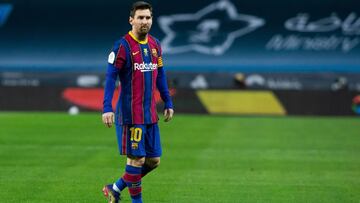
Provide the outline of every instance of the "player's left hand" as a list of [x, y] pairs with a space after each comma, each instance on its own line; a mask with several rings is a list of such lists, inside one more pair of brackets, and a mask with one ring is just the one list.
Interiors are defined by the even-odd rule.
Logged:
[[167, 122], [171, 120], [173, 116], [174, 112], [174, 110], [170, 108], [169, 109], [165, 109], [164, 112], [164, 117], [165, 117], [164, 121]]

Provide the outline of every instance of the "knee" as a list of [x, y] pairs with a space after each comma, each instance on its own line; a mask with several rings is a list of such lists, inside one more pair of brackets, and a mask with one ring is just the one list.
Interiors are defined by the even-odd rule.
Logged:
[[148, 167], [153, 168], [155, 168], [159, 166], [160, 164], [160, 158], [156, 157], [157, 158], [152, 158], [146, 159], [145, 163]]
[[142, 167], [145, 163], [145, 157], [138, 157], [128, 156], [127, 163], [129, 165], [138, 167]]

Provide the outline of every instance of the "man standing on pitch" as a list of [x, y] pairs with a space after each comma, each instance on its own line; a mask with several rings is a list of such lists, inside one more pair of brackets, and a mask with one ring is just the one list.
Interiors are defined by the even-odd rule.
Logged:
[[[125, 172], [122, 177], [113, 184], [106, 185], [103, 189], [103, 193], [111, 203], [119, 202], [120, 198], [120, 192], [127, 186], [133, 203], [142, 203], [141, 188], [141, 178], [160, 164], [161, 148], [155, 97], [156, 87], [159, 91], [161, 97], [165, 104], [164, 116], [166, 122], [171, 120], [174, 112], [172, 103], [168, 88], [162, 60], [162, 51], [158, 40], [149, 34], [148, 34], [152, 24], [152, 6], [146, 2], [140, 1], [134, 3], [130, 12], [129, 22], [133, 29], [121, 39], [115, 43], [113, 49], [108, 58], [108, 69], [107, 69], [102, 119], [104, 124], [109, 128], [115, 123], [118, 145], [121, 154], [127, 156], [127, 161]], [[121, 92], [114, 115], [111, 102], [115, 88], [115, 83], [118, 76], [120, 80]]]

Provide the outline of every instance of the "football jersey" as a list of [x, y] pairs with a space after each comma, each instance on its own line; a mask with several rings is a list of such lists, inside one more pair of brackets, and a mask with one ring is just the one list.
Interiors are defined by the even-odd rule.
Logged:
[[155, 92], [157, 87], [165, 104], [165, 108], [173, 108], [172, 103], [168, 89], [165, 73], [162, 60], [162, 51], [159, 41], [152, 36], [148, 34], [147, 39], [143, 41], [140, 41], [130, 32], [120, 40], [116, 42], [108, 59], [108, 68], [106, 76], [106, 80], [104, 98], [104, 113], [113, 111], [111, 103], [115, 86], [115, 82], [119, 77], [121, 91], [116, 108], [116, 124], [147, 124], [156, 123], [158, 120], [156, 109]]

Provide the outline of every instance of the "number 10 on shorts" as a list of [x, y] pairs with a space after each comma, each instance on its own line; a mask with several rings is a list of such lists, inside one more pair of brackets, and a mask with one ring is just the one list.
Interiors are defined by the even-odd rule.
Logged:
[[130, 129], [131, 133], [130, 139], [131, 141], [140, 142], [142, 138], [142, 129], [140, 128], [135, 127], [131, 127]]

